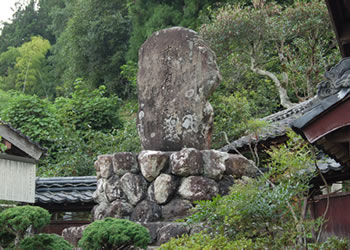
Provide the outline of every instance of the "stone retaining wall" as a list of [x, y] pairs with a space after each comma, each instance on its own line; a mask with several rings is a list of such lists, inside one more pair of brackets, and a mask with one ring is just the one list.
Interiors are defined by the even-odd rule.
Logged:
[[109, 217], [128, 219], [140, 223], [148, 228], [152, 237], [152, 244], [158, 245], [167, 241], [172, 236], [180, 235], [184, 233], [190, 233], [191, 229], [184, 225], [173, 223], [176, 219], [182, 218], [188, 215], [196, 200], [208, 200], [219, 194], [224, 195], [229, 192], [229, 188], [235, 181], [243, 176], [253, 177], [256, 173], [253, 163], [242, 156], [230, 154], [214, 150], [199, 150], [192, 148], [186, 148], [177, 152], [143, 151], [137, 155], [129, 152], [117, 153], [110, 155], [101, 155], [95, 163], [98, 178], [97, 189], [93, 197], [98, 204], [93, 210], [93, 221]]

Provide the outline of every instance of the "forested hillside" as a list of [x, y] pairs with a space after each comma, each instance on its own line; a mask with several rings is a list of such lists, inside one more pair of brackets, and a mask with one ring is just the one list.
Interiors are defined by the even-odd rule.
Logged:
[[223, 80], [211, 99], [215, 114], [215, 128], [212, 147], [217, 148], [242, 135], [254, 125], [253, 120], [265, 116], [311, 97], [315, 94], [315, 86], [321, 81], [324, 71], [336, 63], [340, 57], [324, 1], [316, 0], [293, 1], [241, 0], [113, 0], [106, 1], [85, 0], [32, 0], [26, 5], [18, 3], [10, 23], [3, 23], [0, 38], [0, 92], [1, 118], [48, 149], [47, 156], [41, 161], [38, 174], [44, 176], [94, 175], [93, 163], [97, 155], [122, 151], [140, 151], [140, 145], [136, 130], [135, 117], [137, 106], [136, 81], [138, 48], [154, 31], [173, 26], [184, 26], [195, 30], [201, 34], [216, 53]]

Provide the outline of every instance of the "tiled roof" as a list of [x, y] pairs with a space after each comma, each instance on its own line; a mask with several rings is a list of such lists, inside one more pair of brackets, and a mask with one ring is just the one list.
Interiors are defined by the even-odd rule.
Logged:
[[244, 136], [221, 148], [221, 151], [234, 153], [236, 148], [239, 152], [243, 148], [249, 146], [250, 144], [263, 143], [276, 138], [281, 137], [286, 135], [287, 130], [292, 122], [296, 119], [302, 116], [308, 109], [312, 104], [315, 98], [313, 98], [296, 105], [291, 108], [284, 110], [261, 119], [262, 120], [267, 122], [267, 126], [263, 128], [261, 132], [257, 136], [251, 135]]
[[97, 180], [96, 176], [86, 176], [84, 177], [65, 177], [43, 178], [39, 178], [36, 180], [36, 184], [35, 203], [53, 204], [74, 203], [89, 203], [93, 202], [93, 192], [96, 190]]
[[333, 159], [328, 157], [323, 157], [322, 159], [317, 161], [317, 165], [320, 170], [323, 174], [327, 173], [331, 171], [341, 171], [343, 168], [344, 167]]

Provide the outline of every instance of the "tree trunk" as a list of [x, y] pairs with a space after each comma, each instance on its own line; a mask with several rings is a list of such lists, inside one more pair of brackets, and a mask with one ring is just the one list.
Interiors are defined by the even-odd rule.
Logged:
[[280, 81], [274, 73], [264, 70], [257, 68], [255, 64], [255, 60], [252, 56], [251, 59], [251, 70], [255, 73], [259, 74], [260, 75], [269, 77], [274, 83], [277, 89], [278, 89], [280, 101], [281, 105], [286, 108], [290, 108], [294, 106], [295, 104], [292, 103], [289, 98], [287, 94], [287, 90], [282, 86]]

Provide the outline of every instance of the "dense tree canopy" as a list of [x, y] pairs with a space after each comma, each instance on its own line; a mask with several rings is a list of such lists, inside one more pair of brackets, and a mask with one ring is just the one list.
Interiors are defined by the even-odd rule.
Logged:
[[82, 77], [92, 86], [97, 87], [102, 84], [106, 85], [112, 92], [122, 94], [124, 81], [120, 78], [120, 67], [125, 63], [124, 56], [127, 49], [130, 28], [125, 1], [118, 0], [108, 1], [103, 1], [87, 0], [89, 1], [78, 0], [74, 6], [73, 15], [69, 20], [65, 29], [60, 35], [56, 46], [54, 60], [58, 65], [64, 80], [68, 88], [72, 86], [68, 83], [71, 83], [78, 77]]
[[0, 81], [1, 117], [49, 149], [49, 156], [40, 163], [39, 175], [72, 175], [93, 174], [93, 160], [99, 154], [120, 151], [136, 151], [140, 149], [135, 122], [137, 108], [136, 97], [137, 52], [141, 45], [154, 31], [176, 25], [192, 28], [200, 32], [215, 51], [223, 80], [210, 100], [215, 110], [213, 148], [218, 148], [249, 131], [253, 120], [270, 114], [314, 95], [316, 84], [321, 81], [323, 72], [337, 61], [339, 57], [325, 4], [319, 0], [288, 1], [278, 0], [174, 0], [117, 0], [107, 1], [85, 0], [31, 0], [24, 4], [18, 3], [11, 22], [6, 22], [1, 29], [0, 42]]

